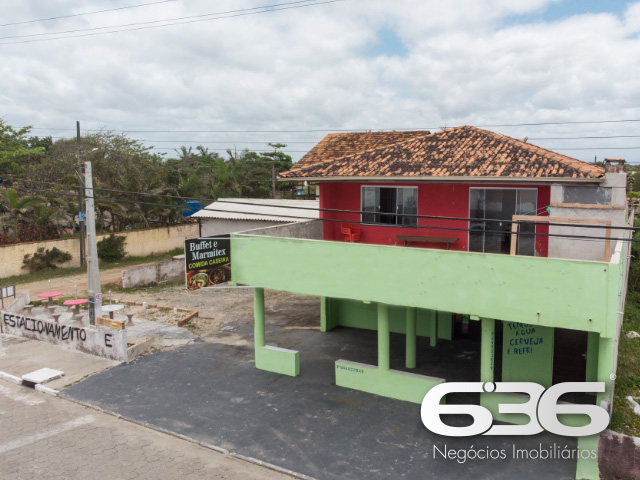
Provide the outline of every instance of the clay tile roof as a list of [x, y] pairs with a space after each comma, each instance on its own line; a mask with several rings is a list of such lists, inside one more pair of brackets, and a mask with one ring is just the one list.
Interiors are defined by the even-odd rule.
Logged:
[[361, 177], [381, 176], [400, 177], [414, 176], [435, 177], [501, 177], [566, 178], [596, 179], [604, 175], [603, 168], [500, 134], [470, 126], [463, 126], [432, 134], [428, 132], [380, 132], [340, 134], [330, 134], [300, 160], [291, 170], [280, 175], [284, 178]]
[[350, 155], [360, 153], [377, 148], [386, 146], [421, 136], [428, 135], [430, 131], [405, 131], [403, 132], [361, 132], [335, 133], [329, 134], [300, 159], [293, 167], [291, 171], [307, 166]]

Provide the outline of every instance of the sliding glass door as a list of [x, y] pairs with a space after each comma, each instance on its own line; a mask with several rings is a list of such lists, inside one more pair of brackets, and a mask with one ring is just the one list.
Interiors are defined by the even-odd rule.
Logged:
[[[469, 250], [477, 252], [509, 254], [511, 245], [511, 228], [513, 215], [535, 215], [537, 207], [537, 189], [510, 189], [494, 188], [488, 189], [470, 188], [470, 218], [474, 220], [470, 221]], [[521, 224], [518, 238], [517, 253], [521, 255], [535, 255], [535, 224]]]

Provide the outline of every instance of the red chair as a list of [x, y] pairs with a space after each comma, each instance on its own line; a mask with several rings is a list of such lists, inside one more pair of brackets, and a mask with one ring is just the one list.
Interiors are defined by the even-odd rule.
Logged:
[[341, 224], [341, 232], [344, 237], [344, 241], [352, 243], [360, 242], [361, 238], [361, 233], [359, 227], [354, 227], [343, 224]]

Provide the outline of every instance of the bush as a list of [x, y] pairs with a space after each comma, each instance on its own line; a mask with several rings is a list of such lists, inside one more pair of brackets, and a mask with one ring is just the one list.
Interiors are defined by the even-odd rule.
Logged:
[[97, 251], [99, 259], [106, 261], [115, 261], [122, 260], [126, 255], [125, 247], [126, 237], [122, 236], [116, 236], [112, 234], [97, 242]]
[[46, 270], [58, 268], [56, 264], [64, 263], [71, 260], [72, 256], [68, 252], [64, 252], [54, 247], [50, 250], [46, 250], [41, 246], [33, 255], [29, 254], [25, 255], [23, 259], [23, 268], [28, 269], [30, 273], [34, 273]]

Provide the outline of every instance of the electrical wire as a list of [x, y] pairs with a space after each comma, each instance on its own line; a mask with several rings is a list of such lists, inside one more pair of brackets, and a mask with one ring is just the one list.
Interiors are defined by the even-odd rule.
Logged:
[[280, 4], [233, 10], [229, 11], [173, 18], [125, 24], [105, 26], [63, 31], [21, 35], [8, 36], [0, 37], [0, 40], [19, 38], [25, 38], [42, 36], [84, 32], [100, 30], [112, 28], [130, 27], [131, 26], [155, 24], [165, 22], [194, 19], [212, 16], [212, 17], [236, 13], [266, 9], [279, 6], [313, 2], [318, 0], [301, 0], [297, 1]]
[[[636, 239], [632, 238], [601, 237], [577, 235], [544, 233], [530, 232], [519, 232], [516, 234], [520, 236], [547, 237], [553, 237], [591, 241], [617, 241], [640, 242], [640, 238]], [[93, 199], [99, 201], [106, 201], [120, 203], [132, 203], [138, 205], [148, 205], [157, 207], [176, 208], [184, 210], [184, 205], [165, 204], [126, 199], [119, 199], [108, 197], [95, 197], [94, 195]], [[327, 222], [353, 223], [355, 222], [343, 219], [318, 218], [278, 214], [254, 213], [265, 217], [288, 218], [302, 220], [316, 220]], [[434, 230], [461, 231], [480, 233], [479, 231], [468, 228], [445, 227], [437, 226], [416, 225], [409, 228]], [[17, 190], [44, 193], [48, 193], [77, 198], [77, 193], [68, 193], [57, 191], [31, 189], [23, 187], [11, 187]], [[229, 213], [252, 214], [249, 212], [235, 211], [214, 209], [208, 207], [200, 210]], [[485, 230], [480, 231], [484, 233], [494, 233], [506, 235], [511, 235], [511, 233], [500, 230]], [[597, 226], [600, 228], [614, 228], [606, 226]], [[85, 194], [84, 199], [92, 198]], [[536, 222], [524, 222], [522, 223], [532, 224]], [[515, 222], [508, 222], [501, 220], [506, 223], [517, 223]], [[573, 223], [569, 226], [576, 226]], [[581, 228], [586, 225], [580, 225]]]
[[[382, 128], [374, 129], [368, 128], [362, 129], [320, 129], [298, 130], [110, 130], [111, 132], [130, 133], [307, 133], [340, 132], [361, 132], [408, 131], [437, 130], [442, 127], [417, 127], [405, 128]], [[640, 119], [622, 119], [620, 120], [604, 120], [582, 121], [547, 122], [508, 124], [499, 124], [471, 125], [477, 128], [512, 127], [529, 126], [562, 125], [589, 124], [600, 124], [639, 123]], [[75, 128], [60, 128], [38, 127], [25, 126], [24, 128], [29, 128], [33, 130], [77, 131]], [[102, 129], [86, 129], [85, 132], [100, 132], [105, 131]]]
[[[613, 135], [609, 136], [587, 136], [565, 137], [546, 137], [528, 138], [528, 140], [570, 140], [593, 139], [606, 139], [629, 138], [640, 138], [640, 135]], [[187, 143], [216, 144], [221, 144], [228, 145], [231, 141], [204, 141], [197, 139], [166, 140], [148, 139], [141, 139], [139, 138], [135, 141], [142, 142], [169, 143], [176, 143], [180, 142]], [[277, 143], [298, 144], [308, 144], [317, 143], [317, 140], [299, 141], [285, 141], [275, 142], [272, 140], [258, 141], [239, 139], [235, 139], [230, 143], [257, 144]], [[64, 140], [75, 140], [75, 137], [47, 136], [53, 139]]]
[[[217, 14], [207, 14], [195, 16], [195, 20], [178, 21], [161, 25], [155, 25], [155, 23], [170, 21], [172, 19], [144, 22], [140, 22], [121, 26], [148, 25], [134, 28], [125, 28], [103, 32], [97, 32], [75, 35], [68, 35], [43, 39], [25, 40], [13, 42], [0, 42], [0, 45], [9, 45], [57, 40], [71, 38], [77, 38], [116, 33], [137, 31], [170, 26], [181, 25], [239, 17], [302, 8], [313, 6], [342, 2], [348, 0], [326, 0], [322, 1], [312, 0], [300, 0], [302, 1], [292, 2], [278, 5], [291, 5], [278, 8], [271, 6], [256, 7], [249, 9], [237, 10], [242, 13], [227, 14], [223, 13]], [[54, 35], [58, 33], [41, 33], [22, 36], [16, 36], [0, 37], [0, 40], [14, 38], [30, 37], [44, 35]], [[96, 27], [92, 29], [76, 30], [78, 31], [97, 30], [109, 28], [118, 28], [117, 27]], [[291, 4], [306, 3], [301, 5], [293, 5]], [[258, 11], [249, 11], [249, 10], [263, 9]], [[315, 1], [315, 3], [307, 3], [311, 1]], [[210, 18], [201, 18], [203, 17], [212, 17]], [[193, 18], [191, 17], [182, 17], [185, 18]]]
[[119, 7], [115, 8], [96, 11], [52, 17], [47, 18], [30, 20], [3, 24], [0, 24], [0, 27], [4, 27], [8, 26], [19, 25], [56, 20], [75, 17], [92, 15], [102, 13], [142, 7], [172, 2], [176, 0], [162, 0], [164, 1], [159, 1], [135, 5]]
[[[143, 196], [158, 198], [176, 199], [182, 201], [186, 200], [204, 202], [213, 202], [213, 199], [206, 199], [195, 197], [188, 197], [176, 195], [158, 194], [95, 187], [87, 190]], [[410, 214], [388, 214], [390, 215], [420, 219], [439, 220], [470, 222], [506, 222], [505, 220], [484, 218], [473, 218]], [[377, 214], [387, 215], [380, 212], [373, 212], [361, 210], [331, 209], [318, 207], [287, 205], [286, 208], [296, 210], [307, 210], [320, 212], [354, 214], [360, 215]], [[554, 222], [552, 225], [582, 228], [608, 228], [615, 230], [640, 231], [640, 227], [633, 227], [611, 226], [565, 223]], [[241, 205], [254, 206], [274, 207], [274, 205], [254, 202], [245, 202], [227, 199], [223, 200], [217, 199], [215, 202], [222, 203]], [[47, 182], [5, 177], [14, 181], [23, 181], [39, 184], [52, 185], [69, 189], [77, 188], [77, 186], [67, 185], [54, 182]], [[509, 223], [523, 224], [548, 225], [548, 222], [540, 222], [524, 220], [509, 221]], [[210, 211], [251, 214], [251, 212], [220, 210], [215, 209]], [[536, 208], [536, 212], [546, 209], [546, 207]], [[263, 215], [260, 213], [254, 213], [257, 215]], [[208, 208], [203, 208], [202, 210], [208, 210]]]

